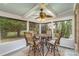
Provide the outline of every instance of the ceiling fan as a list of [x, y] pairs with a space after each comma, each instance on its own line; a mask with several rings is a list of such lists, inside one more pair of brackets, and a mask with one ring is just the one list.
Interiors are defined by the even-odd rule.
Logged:
[[39, 19], [44, 20], [48, 18], [52, 18], [54, 16], [48, 15], [44, 12], [44, 9], [46, 5], [43, 3], [41, 4], [40, 5], [40, 11], [39, 16], [34, 19]]

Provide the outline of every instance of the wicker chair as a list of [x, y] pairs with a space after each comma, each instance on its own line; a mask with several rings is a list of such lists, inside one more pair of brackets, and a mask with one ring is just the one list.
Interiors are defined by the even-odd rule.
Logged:
[[[53, 40], [51, 40], [48, 42], [49, 46], [49, 48], [46, 54], [47, 55], [51, 48], [51, 54], [53, 49], [54, 55], [55, 57], [56, 50], [59, 56], [60, 56], [59, 50], [58, 49], [60, 45], [60, 40], [62, 36], [62, 33], [56, 33], [56, 35], [57, 39]], [[55, 42], [50, 42], [53, 41]]]
[[31, 46], [29, 47], [28, 56], [31, 50], [34, 52], [34, 57], [36, 54], [37, 49], [39, 51], [40, 51], [39, 48], [38, 43], [37, 43], [35, 38], [34, 33], [28, 32], [24, 32], [25, 42], [26, 40], [26, 46]]

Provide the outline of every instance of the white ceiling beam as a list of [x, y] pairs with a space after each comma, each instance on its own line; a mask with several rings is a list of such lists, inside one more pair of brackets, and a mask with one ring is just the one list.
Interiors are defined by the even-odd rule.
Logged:
[[72, 15], [70, 16], [66, 16], [57, 18], [52, 21], [61, 21], [65, 20], [74, 19], [74, 16]]

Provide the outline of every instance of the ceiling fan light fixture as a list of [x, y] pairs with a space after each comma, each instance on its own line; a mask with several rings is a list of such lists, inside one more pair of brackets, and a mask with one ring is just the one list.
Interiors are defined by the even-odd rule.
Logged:
[[38, 19], [43, 22], [44, 21], [48, 19], [48, 18], [52, 18], [52, 16], [51, 15], [47, 15], [44, 11], [46, 11], [44, 9], [46, 8], [46, 4], [45, 3], [41, 3], [40, 6], [40, 12], [38, 17], [34, 19]]
[[47, 19], [45, 18], [41, 18], [37, 19], [39, 22], [43, 22]]
[[46, 20], [44, 19], [40, 19], [40, 22], [44, 22]]

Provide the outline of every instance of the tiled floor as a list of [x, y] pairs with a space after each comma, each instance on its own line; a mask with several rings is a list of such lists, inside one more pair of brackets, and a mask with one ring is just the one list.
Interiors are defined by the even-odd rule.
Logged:
[[[62, 53], [61, 56], [77, 56], [74, 50], [72, 49], [61, 47], [59, 49], [60, 53]], [[29, 47], [25, 48], [24, 48], [14, 52], [10, 53], [4, 56], [28, 56], [27, 51], [28, 53], [28, 49]], [[50, 56], [54, 56], [52, 55], [47, 55]]]

